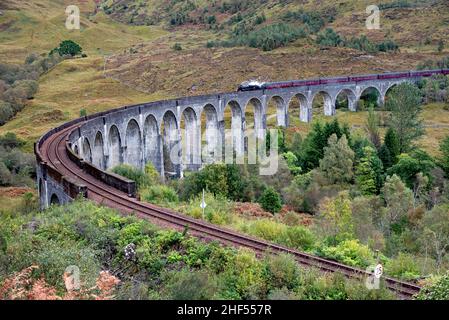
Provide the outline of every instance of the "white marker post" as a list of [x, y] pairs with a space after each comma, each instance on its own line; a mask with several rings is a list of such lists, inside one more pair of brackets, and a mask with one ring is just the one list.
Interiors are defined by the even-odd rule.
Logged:
[[205, 209], [207, 205], [205, 201], [205, 191], [203, 188], [202, 201], [200, 206], [202, 209], [202, 217], [204, 221], [205, 218]]

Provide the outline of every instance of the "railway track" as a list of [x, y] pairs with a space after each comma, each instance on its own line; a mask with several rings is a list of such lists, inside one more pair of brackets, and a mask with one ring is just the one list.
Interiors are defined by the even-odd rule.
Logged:
[[[118, 210], [123, 213], [136, 215], [141, 218], [149, 220], [157, 224], [181, 230], [187, 228], [194, 235], [199, 237], [218, 241], [228, 245], [250, 248], [260, 255], [268, 251], [275, 254], [284, 253], [289, 253], [302, 265], [316, 268], [325, 272], [339, 272], [349, 278], [359, 279], [363, 281], [371, 274], [363, 270], [345, 265], [278, 245], [250, 237], [225, 228], [215, 226], [209, 223], [191, 218], [168, 209], [141, 202], [125, 193], [110, 186], [88, 174], [69, 158], [67, 151], [68, 135], [84, 123], [77, 122], [43, 138], [36, 150], [42, 160], [63, 176], [76, 180], [80, 184], [87, 187], [87, 198], [99, 203]], [[421, 290], [419, 286], [388, 277], [383, 277], [387, 287], [404, 299], [410, 299]]]

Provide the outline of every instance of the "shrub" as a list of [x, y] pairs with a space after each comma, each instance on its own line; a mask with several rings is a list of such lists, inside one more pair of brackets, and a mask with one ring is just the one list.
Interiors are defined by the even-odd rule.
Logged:
[[229, 40], [222, 41], [216, 44], [226, 47], [245, 46], [262, 49], [264, 51], [270, 51], [283, 46], [300, 38], [304, 38], [306, 34], [305, 30], [301, 27], [297, 27], [287, 24], [280, 23], [276, 24], [268, 25], [256, 30], [250, 30], [253, 28], [248, 28], [246, 24], [239, 24], [234, 30], [234, 36]]
[[395, 42], [392, 40], [390, 39], [377, 44], [377, 50], [383, 52], [393, 51], [395, 52], [399, 50], [399, 45]]
[[286, 21], [298, 21], [306, 25], [306, 27], [311, 33], [315, 33], [319, 31], [324, 26], [326, 22], [330, 22], [334, 19], [333, 15], [327, 17], [325, 12], [311, 11], [307, 12], [301, 9], [297, 11], [289, 11], [282, 16], [281, 18]]
[[278, 241], [279, 243], [284, 245], [288, 247], [308, 251], [313, 249], [315, 244], [315, 237], [313, 233], [307, 228], [302, 226], [295, 226], [293, 227], [287, 227], [285, 231], [279, 236]]
[[424, 288], [417, 296], [417, 300], [449, 300], [449, 273], [447, 272], [446, 274], [438, 278], [424, 287]]
[[280, 300], [284, 301], [289, 300], [299, 300], [300, 298], [293, 292], [284, 287], [285, 288], [271, 290], [267, 297], [268, 300]]
[[204, 300], [211, 299], [214, 295], [217, 289], [213, 279], [206, 272], [200, 271], [195, 271], [184, 269], [181, 271], [172, 272], [172, 278], [170, 279], [166, 289], [167, 289], [169, 297], [174, 300]]
[[245, 189], [248, 183], [243, 171], [239, 166], [230, 164], [211, 164], [205, 166], [201, 171], [189, 173], [178, 185], [178, 189], [181, 199], [188, 200], [194, 196], [201, 194], [203, 189], [215, 195], [221, 195], [236, 201], [243, 200], [245, 197]]
[[[215, 196], [210, 193], [205, 193], [205, 201], [207, 205], [204, 211], [205, 219], [213, 223], [221, 225], [222, 224], [231, 222], [231, 217], [230, 213], [232, 209], [231, 203], [224, 197], [220, 195]], [[202, 201], [202, 195], [198, 195], [189, 201], [188, 205], [181, 207], [180, 211], [185, 213], [195, 218], [202, 218], [202, 209], [200, 208], [200, 204]]]
[[160, 175], [156, 168], [155, 167], [151, 162], [148, 162], [145, 166], [145, 174], [149, 180], [149, 183], [153, 184], [157, 184], [160, 183]]
[[321, 275], [315, 270], [307, 270], [303, 277], [303, 282], [299, 290], [300, 298], [310, 300], [347, 300], [346, 286], [346, 280], [343, 275], [337, 273]]
[[135, 181], [138, 188], [140, 189], [145, 187], [151, 185], [151, 179], [142, 171], [130, 165], [126, 164], [121, 164], [111, 169], [112, 172], [119, 175], [131, 180]]
[[182, 49], [182, 48], [181, 44], [177, 43], [176, 42], [173, 46], [173, 50], [177, 51], [181, 51]]
[[263, 271], [263, 263], [255, 256], [254, 252], [247, 249], [240, 249], [228, 267], [226, 276], [229, 278], [228, 281], [230, 286], [234, 287], [240, 298], [245, 299], [254, 299], [259, 297], [264, 290]]
[[5, 148], [10, 149], [18, 148], [24, 146], [25, 142], [17, 137], [15, 133], [9, 132], [2, 136], [0, 136], [0, 146]]
[[161, 204], [174, 203], [178, 202], [178, 197], [176, 191], [172, 188], [168, 186], [162, 185], [154, 185], [144, 188], [140, 193], [142, 199], [147, 202], [157, 204]]
[[259, 200], [259, 202], [264, 210], [268, 211], [274, 214], [275, 213], [279, 212], [279, 211], [282, 207], [281, 198], [278, 192], [275, 191], [273, 187], [269, 187], [265, 189], [265, 190], [262, 194]]
[[327, 28], [325, 31], [320, 33], [317, 37], [316, 42], [319, 46], [326, 47], [336, 47], [342, 44], [343, 43], [343, 39], [331, 28]]
[[0, 101], [0, 126], [3, 125], [14, 116], [14, 111], [10, 103], [2, 101]]
[[145, 237], [143, 233], [144, 233], [144, 225], [141, 221], [139, 222], [129, 223], [120, 230], [118, 234], [118, 236], [117, 243], [121, 250], [122, 249], [126, 246], [132, 243], [136, 245], [140, 243]]
[[9, 170], [3, 162], [0, 162], [0, 186], [7, 186], [11, 184], [12, 178], [11, 172]]
[[292, 256], [285, 254], [273, 256], [268, 256], [265, 263], [266, 267], [265, 274], [266, 280], [270, 288], [284, 288], [293, 289], [299, 284], [300, 272], [298, 265], [296, 261]]
[[385, 270], [389, 275], [407, 280], [413, 280], [419, 278], [420, 272], [417, 264], [416, 263], [416, 257], [409, 254], [403, 253], [399, 253], [398, 256], [388, 261], [385, 267]]
[[31, 192], [26, 192], [22, 197], [21, 202], [19, 207], [19, 211], [24, 214], [27, 214], [34, 211], [37, 211], [39, 207], [39, 199]]
[[370, 41], [364, 34], [360, 38], [354, 37], [349, 40], [345, 41], [345, 46], [351, 48], [361, 51], [364, 51], [369, 53], [373, 53], [377, 51], [378, 49], [375, 44]]
[[259, 219], [249, 224], [248, 228], [248, 232], [253, 235], [269, 241], [274, 241], [278, 238], [280, 234], [284, 233], [286, 226], [268, 219]]
[[346, 240], [334, 247], [324, 247], [320, 249], [319, 253], [325, 257], [339, 261], [350, 266], [367, 267], [374, 262], [374, 256], [370, 249], [366, 246], [359, 243], [358, 240]]
[[17, 89], [18, 90], [22, 89], [24, 91], [24, 95], [26, 99], [32, 99], [38, 90], [39, 85], [37, 81], [33, 80], [20, 80], [15, 82], [13, 86], [13, 87]]

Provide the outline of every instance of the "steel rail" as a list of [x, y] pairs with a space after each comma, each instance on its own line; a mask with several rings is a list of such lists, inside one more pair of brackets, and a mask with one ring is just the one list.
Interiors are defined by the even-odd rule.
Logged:
[[[266, 252], [291, 254], [300, 264], [310, 267], [314, 267], [326, 272], [339, 272], [349, 278], [364, 279], [372, 274], [363, 270], [345, 265], [334, 261], [322, 258], [247, 236], [225, 228], [219, 227], [209, 223], [189, 217], [173, 211], [150, 204], [141, 202], [118, 190], [96, 179], [85, 172], [69, 159], [67, 140], [70, 133], [82, 125], [85, 121], [79, 121], [45, 136], [37, 146], [37, 151], [46, 163], [62, 175], [76, 180], [87, 187], [87, 198], [99, 203], [128, 214], [133, 213], [139, 217], [150, 220], [160, 225], [173, 227], [179, 230], [187, 228], [196, 236], [209, 239], [236, 246], [250, 248], [260, 255]], [[405, 282], [388, 277], [383, 277], [387, 288], [395, 292], [402, 298], [409, 299], [419, 292], [420, 287], [414, 284]]]

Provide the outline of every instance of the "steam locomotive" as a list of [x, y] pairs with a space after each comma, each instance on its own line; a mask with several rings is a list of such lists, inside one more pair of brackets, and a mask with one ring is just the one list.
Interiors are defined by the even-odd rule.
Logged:
[[386, 73], [382, 74], [362, 75], [346, 77], [326, 78], [321, 78], [302, 80], [298, 80], [279, 82], [268, 82], [264, 83], [253, 80], [245, 82], [239, 85], [238, 90], [239, 91], [267, 90], [285, 88], [307, 86], [311, 86], [327, 84], [335, 84], [351, 82], [359, 82], [363, 81], [376, 80], [405, 78], [428, 77], [440, 74], [449, 75], [449, 69], [440, 69], [438, 70], [426, 70], [420, 71], [398, 72]]

